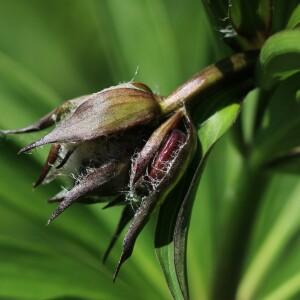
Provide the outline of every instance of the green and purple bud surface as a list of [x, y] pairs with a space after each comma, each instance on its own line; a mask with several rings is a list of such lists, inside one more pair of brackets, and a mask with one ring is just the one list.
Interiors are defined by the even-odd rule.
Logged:
[[123, 205], [124, 209], [121, 220], [126, 219], [112, 241], [104, 257], [105, 260], [117, 237], [128, 222], [132, 221], [125, 236], [122, 255], [117, 269], [117, 273], [121, 265], [131, 254], [137, 237], [147, 222], [151, 214], [163, 201], [166, 195], [183, 174], [194, 152], [196, 143], [195, 130], [184, 108], [179, 109], [171, 115], [166, 116], [162, 113], [160, 103], [162, 99], [142, 83], [131, 82], [112, 87], [93, 94], [67, 101], [32, 125], [18, 130], [3, 130], [2, 135], [14, 134], [38, 131], [55, 125], [54, 129], [39, 140], [21, 149], [19, 153], [25, 153], [42, 146], [51, 144], [48, 157], [34, 186], [48, 183], [62, 175], [72, 177], [73, 181], [71, 186], [62, 190], [47, 201], [59, 203], [57, 207], [49, 219], [48, 224], [74, 203], [81, 203], [85, 204], [101, 202], [107, 202], [106, 206]]

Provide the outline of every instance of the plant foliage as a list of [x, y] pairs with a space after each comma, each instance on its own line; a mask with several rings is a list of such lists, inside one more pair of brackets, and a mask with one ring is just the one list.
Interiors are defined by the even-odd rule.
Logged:
[[[0, 265], [0, 299], [170, 299], [169, 289], [174, 299], [233, 299], [242, 300], [263, 299], [274, 300], [299, 299], [300, 295], [300, 187], [298, 177], [300, 170], [300, 75], [300, 5], [294, 0], [228, 1], [175, 1], [146, 0], [108, 1], [79, 0], [29, 1], [7, 0], [1, 2], [0, 19], [0, 128], [12, 128], [30, 123], [66, 99], [97, 91], [107, 86], [132, 79], [144, 82], [162, 94], [167, 94], [201, 68], [237, 51], [259, 50], [255, 77], [251, 78], [251, 91], [236, 79], [230, 85], [200, 96], [198, 107], [192, 114], [198, 133], [198, 151], [188, 171], [160, 209], [157, 218], [157, 227], [152, 220], [138, 241], [134, 255], [123, 270], [117, 283], [112, 283], [112, 272], [119, 253], [115, 250], [106, 264], [101, 264], [101, 256], [104, 252], [120, 212], [119, 207], [103, 214], [101, 206], [74, 206], [60, 221], [46, 228], [45, 224], [51, 210], [44, 200], [59, 188], [59, 184], [33, 191], [31, 187], [45, 153], [16, 157], [17, 151], [33, 138], [28, 136], [0, 139]], [[155, 243], [158, 265], [153, 248]]]

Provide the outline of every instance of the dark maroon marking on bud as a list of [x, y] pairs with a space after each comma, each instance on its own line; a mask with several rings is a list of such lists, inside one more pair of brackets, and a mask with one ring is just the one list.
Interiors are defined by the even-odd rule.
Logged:
[[165, 142], [160, 150], [154, 159], [151, 165], [151, 168], [149, 172], [149, 177], [155, 180], [161, 180], [164, 176], [166, 173], [168, 166], [169, 162], [170, 164], [174, 158], [174, 156], [179, 149], [184, 143], [185, 142], [187, 137], [186, 134], [181, 131], [177, 129], [174, 129], [167, 138]]
[[139, 154], [132, 165], [132, 168], [130, 180], [130, 185], [135, 184], [138, 179], [146, 172], [147, 167], [150, 163], [153, 158], [170, 132], [176, 127], [182, 118], [182, 111], [178, 111], [166, 121], [158, 128], [155, 131], [148, 140]]
[[40, 175], [37, 180], [34, 184], [34, 188], [35, 188], [41, 184], [44, 180], [48, 174], [52, 167], [52, 166], [56, 161], [58, 157], [59, 152], [61, 148], [61, 145], [59, 144], [53, 144], [51, 148], [49, 153], [46, 162], [43, 167]]

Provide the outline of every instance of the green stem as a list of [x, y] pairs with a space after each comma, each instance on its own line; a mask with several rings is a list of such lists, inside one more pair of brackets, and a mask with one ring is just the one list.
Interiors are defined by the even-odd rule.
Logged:
[[226, 231], [227, 233], [221, 242], [219, 263], [217, 262], [216, 276], [213, 288], [213, 299], [231, 300], [235, 298], [244, 262], [245, 262], [246, 251], [250, 237], [257, 210], [265, 192], [269, 182], [269, 176], [261, 171], [261, 170], [253, 168], [246, 158], [242, 171], [241, 178], [236, 197], [235, 206], [229, 221], [230, 223]]
[[[184, 83], [168, 96], [161, 101], [160, 105], [163, 113], [166, 114], [171, 112], [177, 109], [183, 105], [186, 105], [193, 101], [196, 97], [213, 88], [227, 82], [232, 83], [232, 80], [238, 80], [241, 74], [247, 73], [247, 77], [252, 77], [257, 57], [257, 51], [248, 51], [250, 52], [238, 53], [233, 55], [205, 68], [205, 69], [195, 75], [190, 79]], [[244, 81], [244, 76], [242, 76], [243, 79]]]

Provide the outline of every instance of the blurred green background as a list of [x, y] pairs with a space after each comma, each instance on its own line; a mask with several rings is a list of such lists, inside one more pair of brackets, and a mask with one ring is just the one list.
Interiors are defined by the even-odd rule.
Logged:
[[[166, 95], [195, 72], [229, 53], [217, 36], [217, 30], [210, 26], [200, 0], [181, 1], [177, 0], [54, 0], [50, 1], [30, 0], [0, 0], [0, 128], [14, 128], [29, 124], [66, 99], [97, 91], [108, 86], [133, 79], [144, 82], [157, 92]], [[53, 225], [46, 227], [45, 223], [53, 208], [46, 202], [47, 198], [59, 189], [60, 182], [33, 191], [32, 184], [38, 174], [46, 149], [30, 155], [17, 156], [17, 149], [36, 138], [36, 133], [28, 136], [10, 137], [0, 141], [0, 299], [172, 299], [154, 254], [153, 240], [155, 217], [139, 238], [132, 257], [125, 265], [117, 282], [112, 284], [112, 274], [120, 252], [121, 242], [117, 245], [106, 265], [101, 265], [101, 257], [116, 224], [120, 210], [103, 211], [101, 205], [72, 207]], [[300, 186], [297, 182], [297, 177], [279, 175], [274, 178], [258, 213], [243, 269], [255, 268], [244, 284], [246, 295], [256, 295], [254, 299], [291, 299], [278, 297], [286, 285], [293, 289], [295, 298], [300, 286], [300, 265], [299, 246], [300, 205], [299, 200]], [[192, 217], [188, 256], [191, 295], [191, 299], [210, 299], [218, 259], [222, 256], [221, 240], [226, 239], [234, 205], [236, 188], [239, 182], [242, 167], [240, 158], [227, 135], [215, 148], [210, 158], [200, 186]]]

